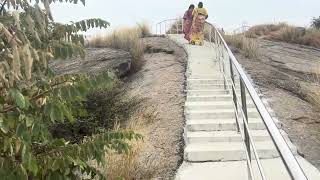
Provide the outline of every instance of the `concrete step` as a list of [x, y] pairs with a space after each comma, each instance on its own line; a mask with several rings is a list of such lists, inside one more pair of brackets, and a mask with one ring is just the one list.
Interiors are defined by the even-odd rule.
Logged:
[[187, 96], [187, 101], [190, 102], [198, 102], [201, 101], [199, 102], [207, 101], [205, 102], [210, 101], [224, 101], [228, 102], [227, 101], [231, 102], [232, 100], [232, 96], [228, 94], [224, 94], [222, 95], [212, 95], [208, 96], [210, 95], [202, 96]]
[[[211, 161], [215, 162], [220, 161], [237, 161], [246, 159], [245, 147], [243, 142], [212, 142], [208, 143], [193, 143], [186, 145], [185, 152], [184, 156], [186, 161], [195, 162], [204, 162]], [[261, 159], [269, 159], [279, 157], [279, 154], [272, 141], [257, 141], [255, 143], [260, 160]]]
[[[206, 110], [223, 109], [232, 109], [234, 108], [233, 101], [223, 101], [205, 102], [198, 102], [194, 101], [194, 102], [187, 101], [185, 104], [185, 110]], [[248, 103], [247, 106], [249, 108], [255, 108], [255, 105], [252, 103]]]
[[223, 95], [228, 94], [230, 93], [226, 90], [222, 89], [219, 89], [215, 90], [187, 90], [186, 93], [187, 91], [187, 96], [205, 96], [210, 95], [208, 96], [213, 95]]
[[[241, 134], [236, 131], [195, 131], [197, 132], [187, 131], [185, 137], [186, 135], [186, 144], [194, 143], [221, 142], [242, 142]], [[252, 130], [251, 133], [255, 142], [258, 141], [266, 141], [271, 140], [269, 133], [265, 130]]]
[[[224, 84], [225, 80], [224, 82], [224, 78], [219, 79], [215, 78], [217, 79], [188, 79], [187, 81], [188, 85], [203, 84]], [[236, 80], [236, 84], [235, 82], [236, 85], [240, 85], [240, 82]], [[230, 85], [232, 81], [230, 80], [227, 81]]]
[[[207, 110], [189, 110], [185, 111], [185, 115], [187, 120], [198, 119], [218, 119], [231, 118], [235, 118], [235, 112], [233, 108], [229, 108], [231, 109], [225, 109]], [[260, 114], [254, 109], [248, 109], [248, 117], [251, 118], [260, 118]]]
[[[188, 90], [217, 90], [215, 89], [219, 90], [221, 89], [222, 90], [223, 90], [225, 86], [222, 82], [221, 84], [188, 84], [187, 87]], [[227, 86], [226, 85], [227, 89], [231, 89], [231, 86], [230, 88]]]
[[[186, 130], [191, 131], [236, 131], [237, 129], [236, 120], [232, 118], [228, 119], [197, 119], [187, 120], [186, 125]], [[250, 118], [249, 121], [249, 128], [252, 130], [265, 130], [266, 128], [264, 124], [261, 119], [255, 118], [257, 119]]]
[[[192, 163], [184, 162], [178, 172], [175, 179], [178, 180], [241, 180], [247, 180], [248, 176], [247, 161], [230, 161], [228, 162], [214, 162], [196, 163]], [[276, 158], [274, 159], [266, 159], [260, 160], [267, 179], [270, 180], [292, 180], [281, 158]], [[308, 180], [320, 180], [320, 174], [319, 170], [303, 158], [300, 156], [296, 156], [299, 163], [307, 176]], [[254, 178], [252, 179], [260, 180], [261, 178], [257, 165], [256, 161], [254, 160], [252, 161]]]

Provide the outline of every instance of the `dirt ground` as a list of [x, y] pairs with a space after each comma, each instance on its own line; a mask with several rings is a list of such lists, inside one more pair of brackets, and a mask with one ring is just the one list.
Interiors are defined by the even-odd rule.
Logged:
[[239, 50], [233, 49], [235, 54], [242, 65], [258, 87], [258, 88], [270, 101], [271, 106], [282, 123], [285, 130], [293, 142], [298, 148], [299, 153], [320, 170], [320, 81], [320, 49], [304, 46], [285, 43], [268, 41], [264, 40], [259, 40], [259, 49], [260, 57], [257, 59], [246, 59]]
[[[150, 37], [143, 40], [146, 46], [146, 52], [144, 56], [145, 63], [141, 70], [125, 80], [126, 90], [129, 96], [135, 97], [137, 96], [146, 100], [143, 106], [137, 114], [137, 118], [133, 117], [130, 123], [137, 123], [139, 127], [139, 131], [144, 135], [145, 139], [137, 158], [138, 158], [135, 170], [131, 174], [137, 179], [172, 179], [176, 171], [183, 159], [183, 128], [184, 124], [183, 107], [185, 100], [184, 89], [186, 62], [186, 51], [173, 42], [165, 38], [155, 37]], [[142, 114], [147, 121], [142, 123], [136, 122]]]

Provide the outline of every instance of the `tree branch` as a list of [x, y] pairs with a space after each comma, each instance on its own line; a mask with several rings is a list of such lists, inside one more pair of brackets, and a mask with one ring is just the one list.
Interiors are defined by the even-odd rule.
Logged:
[[[40, 98], [50, 92], [51, 92], [58, 86], [65, 83], [69, 82], [71, 82], [67, 80], [62, 82], [56, 83], [52, 85], [51, 86], [50, 90], [45, 91], [39, 94], [35, 95], [32, 98], [31, 96], [31, 101], [34, 101]], [[6, 107], [1, 111], [0, 112], [1, 114], [9, 112], [17, 108], [19, 106], [14, 105], [10, 105]]]

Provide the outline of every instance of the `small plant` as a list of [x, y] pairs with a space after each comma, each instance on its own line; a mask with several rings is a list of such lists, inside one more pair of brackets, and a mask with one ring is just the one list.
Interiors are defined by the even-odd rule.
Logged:
[[314, 28], [319, 29], [320, 29], [320, 16], [318, 17], [314, 17], [312, 20], [311, 26]]

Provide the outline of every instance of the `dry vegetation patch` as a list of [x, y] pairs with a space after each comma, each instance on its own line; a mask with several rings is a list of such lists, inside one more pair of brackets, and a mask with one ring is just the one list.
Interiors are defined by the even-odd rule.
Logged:
[[311, 46], [318, 48], [320, 48], [320, 30], [313, 28], [296, 27], [296, 26], [289, 25], [285, 23], [280, 23], [278, 24], [266, 24], [254, 26], [250, 28], [247, 32], [245, 32], [246, 37], [255, 38], [262, 38], [270, 40], [279, 41], [304, 45]]
[[259, 47], [256, 41], [256, 39], [250, 38], [248, 38], [242, 35], [225, 35], [224, 37], [227, 43], [230, 45], [243, 51], [244, 55], [248, 58], [252, 59], [260, 57], [259, 56]]
[[101, 48], [102, 47], [107, 47], [111, 48], [120, 49], [130, 52], [130, 53], [133, 58], [131, 70], [134, 72], [140, 69], [143, 63], [142, 64], [142, 59], [144, 52], [145, 47], [141, 39], [141, 38], [152, 35], [151, 34], [150, 29], [148, 24], [146, 23], [141, 23], [134, 27], [129, 27], [117, 29], [112, 32], [112, 33], [104, 35], [100, 34], [89, 40], [89, 46]]

